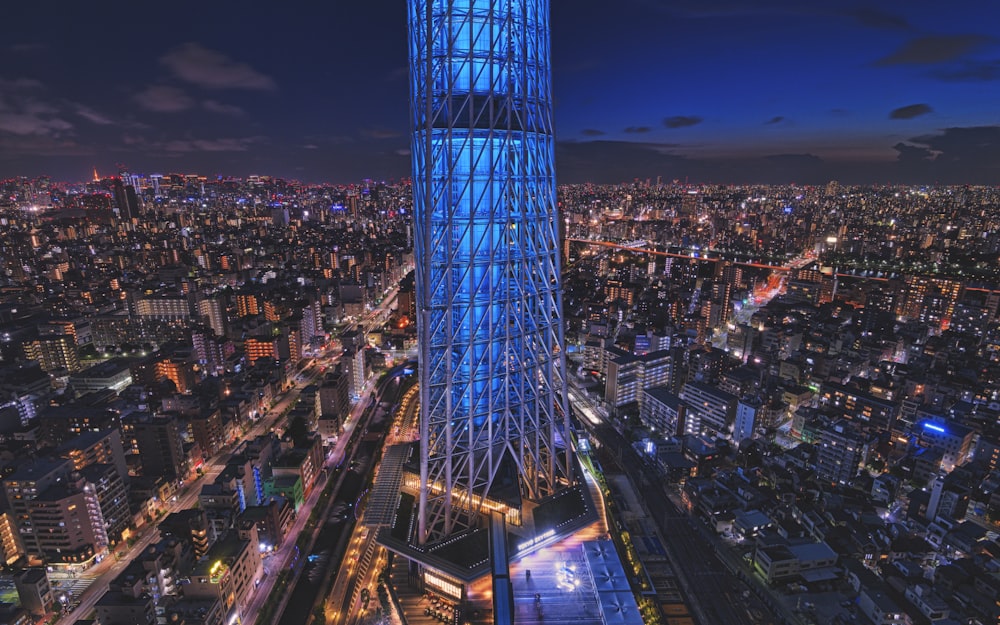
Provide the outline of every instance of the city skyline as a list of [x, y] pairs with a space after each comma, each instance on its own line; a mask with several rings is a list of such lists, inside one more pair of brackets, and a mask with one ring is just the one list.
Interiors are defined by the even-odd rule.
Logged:
[[[960, 2], [942, 13], [937, 5], [887, 2], [831, 7], [780, 2], [754, 4], [627, 1], [609, 10], [591, 0], [552, 6], [556, 152], [561, 182], [617, 182], [646, 177], [720, 183], [820, 183], [834, 178], [846, 183], [992, 184], [1000, 171], [1000, 117], [991, 107], [1000, 95], [1000, 48], [986, 27], [998, 9]], [[57, 20], [33, 7], [13, 7], [5, 24], [0, 77], [0, 176], [45, 175], [68, 180], [88, 178], [93, 167], [107, 174], [121, 161], [137, 172], [199, 171], [238, 176], [261, 172], [308, 181], [346, 182], [365, 177], [396, 179], [409, 176], [404, 2], [375, 2], [271, 13], [199, 7], [196, 15], [180, 6], [168, 12], [122, 5], [97, 12], [82, 6], [65, 7]]]

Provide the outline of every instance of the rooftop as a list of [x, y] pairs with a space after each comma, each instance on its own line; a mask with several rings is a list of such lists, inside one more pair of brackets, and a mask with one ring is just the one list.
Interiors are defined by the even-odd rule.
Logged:
[[70, 465], [70, 461], [66, 459], [37, 458], [27, 463], [21, 465], [10, 475], [3, 479], [5, 483], [16, 482], [33, 482], [49, 476], [58, 471], [67, 470]]
[[130, 372], [130, 362], [122, 358], [113, 358], [113, 359], [96, 364], [84, 370], [74, 374], [73, 378], [106, 378], [125, 373]]

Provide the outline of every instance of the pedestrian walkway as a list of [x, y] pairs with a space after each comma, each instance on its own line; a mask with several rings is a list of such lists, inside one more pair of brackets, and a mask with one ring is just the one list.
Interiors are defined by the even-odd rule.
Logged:
[[62, 595], [66, 595], [68, 600], [67, 603], [72, 603], [82, 595], [94, 582], [99, 575], [86, 573], [73, 576], [74, 575], [52, 573], [49, 576], [51, 586], [53, 590], [53, 594], [58, 601]]
[[408, 444], [392, 445], [386, 449], [379, 467], [377, 478], [369, 496], [369, 500], [364, 515], [364, 525], [370, 528], [375, 528], [391, 525], [399, 504], [399, 498], [404, 466], [415, 449], [413, 445]]

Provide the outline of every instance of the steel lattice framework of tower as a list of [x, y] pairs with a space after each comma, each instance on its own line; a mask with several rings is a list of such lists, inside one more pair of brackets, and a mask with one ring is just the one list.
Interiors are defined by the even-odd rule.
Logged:
[[549, 55], [549, 0], [409, 0], [413, 180], [415, 212], [421, 424], [421, 489], [418, 502], [418, 541], [422, 543], [445, 537], [472, 525], [495, 502], [486, 498], [505, 463], [515, 463], [520, 496], [535, 501], [571, 484], [570, 449], [562, 440], [568, 430], [562, 319]]

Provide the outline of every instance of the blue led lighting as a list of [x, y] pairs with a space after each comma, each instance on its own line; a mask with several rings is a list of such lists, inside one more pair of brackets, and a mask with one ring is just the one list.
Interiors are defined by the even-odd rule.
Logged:
[[925, 422], [922, 426], [926, 429], [932, 430], [940, 433], [944, 433], [947, 431], [942, 427], [938, 425], [929, 422]]
[[439, 529], [446, 535], [456, 529], [463, 509], [475, 515], [480, 506], [469, 498], [487, 494], [505, 457], [513, 461], [522, 478], [522, 493], [533, 499], [553, 493], [569, 478], [569, 450], [558, 448], [556, 432], [567, 427], [563, 365], [559, 252], [556, 209], [549, 53], [548, 0], [409, 0], [409, 16], [416, 280], [420, 366], [422, 465], [423, 482], [442, 484], [444, 491], [421, 491], [420, 531], [422, 538]]

